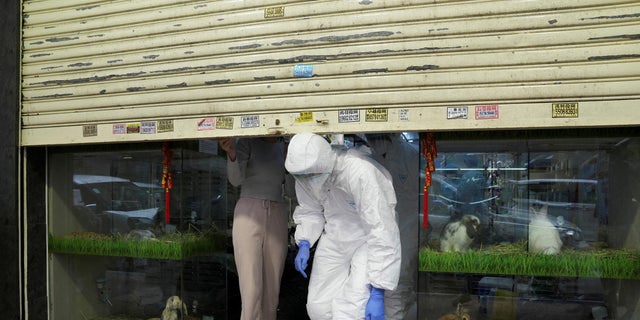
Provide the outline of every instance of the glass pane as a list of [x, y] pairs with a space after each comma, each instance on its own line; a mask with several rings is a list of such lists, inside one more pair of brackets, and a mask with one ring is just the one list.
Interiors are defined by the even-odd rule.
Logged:
[[640, 138], [596, 138], [579, 139], [571, 138], [505, 140], [454, 140], [438, 141], [438, 152], [429, 192], [428, 229], [420, 231], [419, 318], [428, 315], [437, 317], [456, 312], [458, 305], [474, 319], [631, 319], [638, 311], [640, 270], [638, 209], [637, 200], [640, 182], [636, 177], [640, 174]]
[[226, 158], [217, 154], [216, 142], [204, 141], [168, 144], [165, 150], [162, 145], [106, 146], [97, 151], [93, 148], [51, 151], [49, 155], [49, 232], [51, 312], [52, 319], [138, 319], [159, 318], [166, 308], [183, 317], [188, 315], [202, 319], [224, 319], [227, 315], [227, 278], [236, 271], [233, 256], [227, 253], [227, 232], [228, 224]]
[[[419, 249], [417, 266], [403, 272], [404, 278], [414, 284], [415, 297], [407, 305], [417, 305], [417, 319], [436, 318], [460, 309], [476, 319], [630, 319], [640, 311], [640, 258], [638, 252], [640, 237], [637, 200], [640, 188], [637, 177], [640, 173], [640, 138], [634, 137], [527, 139], [437, 140], [438, 154], [428, 193], [428, 215], [422, 211], [425, 159], [420, 159], [420, 133], [404, 133], [400, 136], [418, 152], [402, 160], [421, 169], [419, 174], [394, 176], [412, 183], [415, 192], [397, 193], [403, 212], [403, 249]], [[186, 309], [179, 311], [204, 319], [229, 319], [239, 316], [240, 302], [229, 234], [238, 189], [227, 186], [225, 157], [217, 153], [216, 142], [203, 140], [196, 142], [173, 142], [171, 158], [165, 156], [160, 145], [89, 148], [49, 152], [49, 227], [51, 319], [143, 319], [159, 317], [171, 296], [178, 296]], [[305, 299], [307, 284], [293, 268], [294, 249], [288, 253], [282, 286], [279, 316], [306, 320]], [[464, 215], [477, 217], [479, 228], [468, 243], [454, 231], [446, 240], [445, 226], [464, 219]], [[345, 146], [361, 148], [367, 135], [343, 135]], [[166, 182], [167, 159], [173, 186], [167, 191]], [[540, 242], [530, 238], [535, 233], [542, 234]], [[429, 228], [421, 228], [426, 217]]]

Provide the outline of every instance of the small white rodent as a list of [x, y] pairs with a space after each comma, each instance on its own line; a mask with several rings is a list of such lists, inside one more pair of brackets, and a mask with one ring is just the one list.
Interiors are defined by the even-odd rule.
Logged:
[[443, 229], [440, 238], [440, 248], [442, 252], [454, 251], [457, 252], [466, 252], [475, 238], [479, 234], [480, 226], [480, 219], [474, 215], [464, 215], [460, 220], [447, 223]]
[[529, 224], [528, 237], [528, 243], [529, 251], [535, 253], [552, 254], [556, 254], [560, 252], [562, 245], [562, 241], [556, 228], [552, 222], [547, 218], [548, 206], [544, 205], [538, 212], [532, 207], [530, 208], [531, 214], [531, 220]]

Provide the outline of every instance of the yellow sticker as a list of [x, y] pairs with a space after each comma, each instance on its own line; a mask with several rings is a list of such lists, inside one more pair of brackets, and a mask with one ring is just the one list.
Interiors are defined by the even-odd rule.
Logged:
[[233, 129], [234, 122], [234, 118], [232, 117], [217, 117], [216, 120], [216, 128], [219, 129]]
[[372, 109], [366, 109], [365, 112], [365, 121], [368, 122], [388, 122], [388, 109], [384, 108], [376, 108]]
[[83, 137], [97, 136], [97, 125], [83, 125]]
[[284, 6], [280, 6], [278, 7], [273, 7], [265, 8], [264, 11], [264, 17], [267, 18], [271, 18], [284, 17]]
[[140, 133], [140, 129], [141, 125], [140, 123], [127, 123], [126, 126], [127, 134], [136, 134]]
[[158, 133], [167, 132], [172, 132], [174, 131], [174, 127], [173, 120], [159, 120], [157, 124], [157, 131]]
[[552, 118], [577, 118], [579, 115], [579, 107], [578, 103], [553, 103], [552, 106]]
[[313, 112], [300, 112], [298, 117], [295, 118], [294, 122], [296, 123], [309, 122], [313, 122]]

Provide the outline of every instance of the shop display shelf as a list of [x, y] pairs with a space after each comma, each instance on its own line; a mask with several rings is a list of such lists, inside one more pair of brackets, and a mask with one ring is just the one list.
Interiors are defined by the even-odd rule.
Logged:
[[48, 247], [50, 253], [61, 254], [87, 255], [144, 258], [175, 260], [179, 260], [191, 257], [210, 255], [225, 249], [225, 236], [215, 233], [181, 233], [169, 234], [156, 238], [133, 238], [121, 235], [111, 235], [88, 232], [77, 232], [62, 237], [49, 236]]
[[433, 272], [452, 272], [465, 273], [539, 276], [575, 277], [622, 279], [629, 279], [636, 280], [640, 279], [640, 251], [628, 249], [597, 249], [580, 251], [576, 250], [565, 250], [555, 255], [534, 254], [526, 251], [526, 244], [511, 244], [509, 245], [499, 245], [463, 253], [453, 252], [442, 252], [424, 247], [419, 253], [420, 271]]

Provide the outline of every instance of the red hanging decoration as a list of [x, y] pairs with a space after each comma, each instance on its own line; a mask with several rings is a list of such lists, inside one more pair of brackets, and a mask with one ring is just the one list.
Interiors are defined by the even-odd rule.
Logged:
[[429, 196], [428, 189], [432, 183], [432, 172], [435, 171], [435, 161], [437, 154], [435, 136], [434, 132], [428, 132], [421, 135], [421, 146], [422, 154], [426, 160], [425, 175], [425, 183], [423, 189], [423, 228], [426, 229], [428, 228], [428, 206]]
[[173, 153], [170, 149], [168, 144], [169, 143], [165, 141], [162, 146], [163, 158], [163, 169], [162, 176], [161, 185], [165, 190], [165, 223], [169, 225], [170, 219], [170, 190], [173, 186], [171, 169], [170, 170]]

